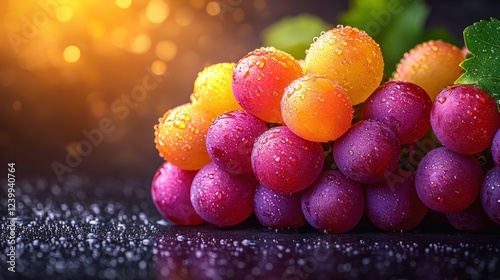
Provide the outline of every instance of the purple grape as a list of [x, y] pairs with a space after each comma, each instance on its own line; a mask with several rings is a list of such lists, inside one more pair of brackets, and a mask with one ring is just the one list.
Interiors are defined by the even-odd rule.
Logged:
[[463, 154], [476, 154], [488, 148], [491, 144], [494, 136], [500, 126], [500, 115], [497, 104], [493, 97], [480, 88], [472, 85], [456, 85], [445, 88], [436, 98], [431, 111], [431, 125], [437, 137], [444, 146], [453, 151]]
[[482, 168], [478, 161], [473, 156], [460, 154], [451, 151], [444, 147], [440, 147], [433, 150], [426, 154], [417, 168], [415, 176], [415, 185], [418, 196], [426, 206], [438, 212], [447, 213], [461, 211], [471, 205], [478, 196], [484, 176]]
[[481, 202], [484, 209], [489, 218], [495, 223], [500, 224], [500, 167], [495, 166], [487, 172], [482, 185], [480, 195]]
[[492, 141], [491, 148], [491, 154], [494, 162], [496, 166], [500, 167], [500, 128], [495, 134]]
[[400, 180], [389, 183], [385, 181], [365, 186], [364, 188], [365, 200], [365, 210], [369, 219], [373, 225], [382, 230], [393, 231], [401, 231], [413, 229], [422, 222], [427, 212], [427, 208], [418, 197], [415, 189], [413, 172], [405, 172], [405, 177], [400, 177]]
[[302, 192], [298, 192], [291, 194], [284, 194], [273, 191], [263, 185], [259, 185], [257, 188], [254, 199], [254, 212], [257, 219], [261, 225], [271, 228], [299, 228], [305, 224], [305, 218], [302, 212], [301, 203]]
[[419, 86], [410, 82], [398, 81], [389, 81], [377, 88], [363, 105], [361, 116], [363, 120], [370, 119], [375, 120], [385, 124], [394, 132], [399, 139], [401, 144], [407, 144], [412, 143], [424, 136], [430, 128], [430, 113], [432, 106], [432, 102], [426, 91]]
[[167, 219], [175, 224], [185, 226], [202, 224], [204, 221], [195, 211], [191, 203], [190, 196], [190, 188], [197, 171], [189, 171], [181, 169], [168, 162], [164, 162], [157, 171], [152, 181], [152, 187], [151, 189], [152, 199], [158, 211]]
[[217, 226], [224, 227], [236, 225], [247, 219], [253, 213], [253, 199], [256, 187], [258, 184], [252, 173], [238, 174], [232, 174], [225, 171], [218, 167], [215, 163], [211, 162], [202, 168], [195, 176], [191, 188], [191, 201], [196, 212], [206, 221]]
[[321, 144], [317, 142], [312, 142], [299, 137], [293, 133], [290, 129], [285, 126], [280, 126], [272, 128], [265, 132], [256, 140], [251, 158], [253, 170], [258, 180], [264, 185], [274, 191], [282, 193], [292, 193], [300, 191], [306, 188], [313, 183], [320, 173], [323, 167], [324, 161], [324, 152]]
[[334, 142], [333, 155], [335, 162], [339, 169], [343, 173], [348, 177], [358, 182], [369, 184], [379, 182], [385, 179], [387, 175], [391, 173], [397, 168], [401, 151], [399, 140], [392, 130], [385, 125], [379, 122], [371, 120], [364, 120], [355, 124], [342, 136]]
[[364, 198], [363, 191], [360, 184], [350, 179], [338, 170], [329, 170], [321, 173], [317, 180], [308, 188], [304, 191], [301, 201], [302, 210], [307, 221], [315, 228], [326, 233], [344, 233], [354, 228], [358, 223], [363, 215], [364, 209]]
[[457, 212], [447, 213], [446, 216], [451, 225], [455, 228], [461, 231], [476, 232], [481, 232], [491, 230], [498, 227], [499, 225], [495, 223], [488, 217], [483, 208], [480, 199], [476, 199], [470, 206], [463, 210]]
[[254, 145], [255, 139], [263, 133], [268, 130], [266, 123], [254, 116], [244, 111], [233, 111], [221, 115], [214, 121], [207, 132], [206, 143], [208, 153], [214, 163], [224, 170], [228, 172], [239, 174], [252, 172], [251, 159], [251, 153]]

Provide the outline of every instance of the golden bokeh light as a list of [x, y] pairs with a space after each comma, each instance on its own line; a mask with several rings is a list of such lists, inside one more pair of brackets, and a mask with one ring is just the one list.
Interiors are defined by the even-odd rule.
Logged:
[[90, 20], [87, 25], [87, 32], [91, 37], [95, 39], [103, 37], [106, 31], [104, 26], [100, 21], [94, 20]]
[[145, 53], [150, 49], [151, 43], [150, 37], [146, 34], [143, 33], [138, 35], [134, 38], [131, 41], [130, 47], [131, 51], [136, 53], [141, 54]]
[[122, 27], [119, 27], [114, 29], [111, 33], [110, 40], [112, 45], [118, 48], [125, 48], [127, 45], [129, 41], [130, 35], [127, 29], [126, 29]]
[[167, 40], [163, 40], [159, 42], [158, 42], [156, 46], [155, 52], [158, 58], [162, 60], [167, 62], [172, 60], [176, 57], [177, 53], [177, 47], [175, 43], [171, 41]]
[[61, 7], [57, 8], [55, 16], [61, 22], [67, 22], [72, 19], [73, 15], [73, 11], [70, 7], [66, 6], [59, 6]]
[[158, 24], [163, 22], [168, 16], [170, 11], [168, 6], [167, 3], [161, 0], [150, 0], [146, 8], [146, 14], [147, 18], [150, 22]]
[[167, 70], [167, 65], [164, 61], [160, 60], [155, 60], [151, 65], [151, 70], [154, 74], [159, 76], [165, 74]]
[[115, 0], [115, 3], [119, 8], [126, 9], [130, 7], [132, 3], [132, 0]]
[[215, 1], [212, 1], [208, 3], [207, 2], [206, 9], [207, 14], [211, 15], [212, 16], [217, 16], [221, 11], [221, 7], [219, 3]]
[[63, 57], [66, 62], [71, 63], [77, 62], [80, 58], [81, 52], [80, 54], [80, 49], [77, 47], [72, 45], [67, 47], [66, 47], [63, 52]]

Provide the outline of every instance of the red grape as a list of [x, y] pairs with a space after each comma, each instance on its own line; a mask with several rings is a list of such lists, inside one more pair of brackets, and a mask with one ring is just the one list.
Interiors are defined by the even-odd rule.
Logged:
[[305, 224], [305, 218], [301, 208], [301, 202], [302, 192], [298, 192], [291, 194], [285, 194], [276, 192], [260, 184], [257, 188], [254, 198], [254, 209], [255, 215], [260, 224], [266, 227], [273, 228], [298, 228]]
[[266, 123], [254, 116], [244, 111], [233, 111], [221, 115], [214, 121], [207, 132], [206, 143], [207, 151], [213, 162], [226, 171], [233, 173], [245, 173], [252, 172], [251, 159], [251, 155], [255, 140], [259, 136], [268, 129]]
[[467, 154], [473, 154], [478, 153], [488, 148], [491, 144], [494, 136], [500, 126], [500, 115], [496, 102], [491, 95], [480, 88], [472, 85], [454, 85], [446, 88], [437, 96], [431, 111], [431, 124], [434, 132], [441, 143], [449, 149], [458, 153]]
[[253, 170], [258, 180], [264, 185], [272, 190], [282, 193], [292, 193], [300, 191], [306, 188], [313, 183], [320, 173], [323, 167], [324, 161], [324, 152], [321, 144], [317, 142], [312, 142], [299, 137], [293, 133], [290, 129], [285, 126], [278, 126], [270, 129], [262, 134], [255, 142], [251, 158]]
[[397, 137], [390, 128], [379, 122], [371, 120], [364, 120], [355, 124], [342, 136], [338, 140], [334, 142], [333, 153], [334, 160], [340, 171], [353, 180], [363, 183], [369, 184], [381, 181], [385, 179], [387, 175], [394, 171], [397, 167], [401, 151], [399, 141]]
[[489, 218], [496, 223], [500, 225], [500, 169], [496, 166], [487, 172], [482, 185], [480, 195], [481, 202], [484, 209]]
[[408, 173], [408, 176], [397, 182], [391, 184], [386, 181], [364, 186], [366, 212], [369, 219], [376, 227], [382, 230], [396, 231], [403, 230], [409, 230], [415, 228], [424, 218], [427, 212], [427, 208], [418, 197], [414, 185], [414, 177], [412, 173]]
[[415, 179], [415, 186], [419, 197], [425, 205], [434, 210], [439, 212], [446, 213], [461, 211], [470, 206], [477, 197], [479, 193], [483, 179], [483, 171], [481, 166], [474, 156], [459, 154], [451, 151], [444, 147], [440, 147], [433, 150], [426, 154], [417, 168]]
[[302, 210], [307, 221], [315, 228], [326, 233], [344, 233], [354, 228], [358, 223], [363, 215], [364, 209], [364, 199], [362, 187], [359, 183], [348, 178], [338, 170], [329, 170], [321, 173], [317, 180], [307, 189], [304, 192], [301, 201]]
[[191, 184], [197, 172], [198, 171], [189, 171], [181, 169], [168, 162], [164, 162], [157, 171], [153, 179], [151, 191], [153, 201], [158, 211], [168, 220], [178, 225], [188, 226], [189, 225], [197, 225], [204, 222], [202, 218], [195, 212], [190, 200], [190, 192]]
[[217, 226], [224, 227], [236, 225], [242, 222], [252, 214], [253, 210], [253, 199], [256, 187], [258, 183], [255, 179], [252, 173], [240, 174], [231, 174], [221, 169], [215, 163], [210, 162], [197, 173], [192, 183], [190, 195], [193, 206], [196, 212], [206, 221]]
[[407, 144], [412, 143], [424, 136], [430, 128], [430, 113], [432, 106], [432, 101], [426, 92], [422, 88], [415, 84], [407, 82], [397, 81], [390, 81], [377, 88], [363, 105], [361, 119], [372, 119], [383, 123], [390, 127], [399, 139], [401, 144]]

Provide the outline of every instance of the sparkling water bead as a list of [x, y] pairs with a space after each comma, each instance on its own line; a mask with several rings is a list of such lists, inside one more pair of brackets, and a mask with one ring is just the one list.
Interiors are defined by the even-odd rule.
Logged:
[[379, 45], [364, 31], [348, 26], [339, 26], [323, 33], [315, 39], [307, 51], [305, 59], [305, 67], [306, 73], [317, 74], [322, 75], [337, 83], [346, 90], [353, 106], [361, 103], [366, 100], [375, 89], [380, 85], [383, 76], [384, 64], [383, 57]]

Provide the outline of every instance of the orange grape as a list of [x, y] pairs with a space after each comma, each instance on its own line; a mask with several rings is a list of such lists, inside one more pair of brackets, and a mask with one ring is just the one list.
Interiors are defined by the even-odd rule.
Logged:
[[160, 155], [167, 161], [180, 168], [186, 170], [198, 170], [211, 161], [206, 148], [206, 134], [215, 115], [205, 110], [199, 106], [196, 106], [190, 103], [187, 103], [176, 107], [166, 112], [163, 117], [159, 119], [159, 124], [155, 126], [155, 143]]
[[232, 87], [232, 77], [235, 63], [229, 63], [220, 63], [207, 66], [203, 71], [199, 72], [194, 84], [194, 89], [190, 98], [192, 103], [197, 104], [202, 104], [205, 109], [217, 115], [220, 115], [224, 113], [235, 110], [243, 110], [237, 102], [233, 94]]
[[315, 142], [326, 142], [335, 140], [347, 131], [351, 124], [354, 111], [346, 91], [340, 86], [329, 79], [316, 75], [309, 74], [292, 82], [285, 90], [281, 104], [282, 114], [285, 124], [297, 135], [307, 140]]
[[348, 92], [352, 105], [356, 105], [366, 100], [369, 96], [380, 84], [382, 80], [384, 67], [384, 63], [381, 51], [379, 45], [364, 31], [348, 26], [337, 26], [337, 27], [325, 32], [315, 39], [308, 50], [305, 58], [306, 72], [309, 73], [322, 75], [336, 82]]
[[429, 41], [418, 45], [404, 55], [397, 67], [396, 71], [393, 75], [393, 80], [401, 80], [414, 83], [423, 88], [429, 95], [433, 102], [436, 97], [445, 87], [454, 83], [462, 73], [462, 69], [459, 64], [465, 59], [464, 51], [451, 44], [441, 41]]

